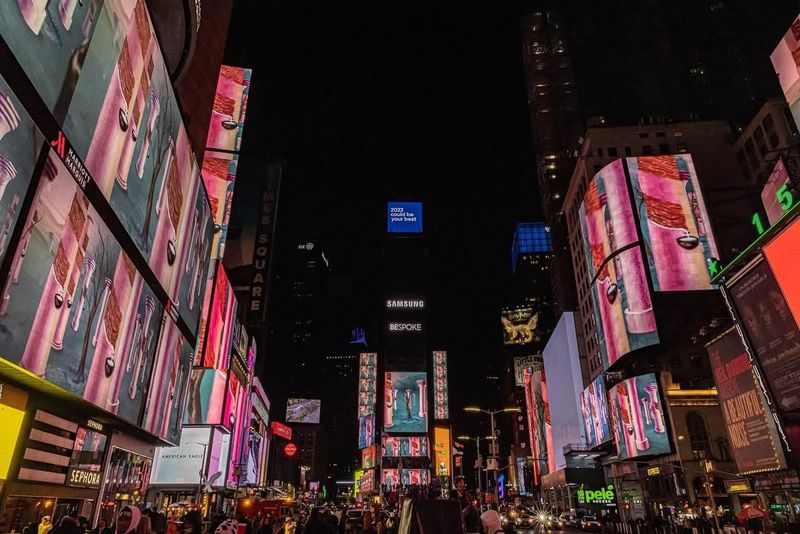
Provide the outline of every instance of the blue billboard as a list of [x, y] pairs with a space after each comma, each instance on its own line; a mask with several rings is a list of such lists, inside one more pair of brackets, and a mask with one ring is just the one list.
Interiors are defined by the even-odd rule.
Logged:
[[397, 202], [389, 201], [387, 209], [387, 233], [422, 233], [423, 226], [422, 209], [422, 202]]

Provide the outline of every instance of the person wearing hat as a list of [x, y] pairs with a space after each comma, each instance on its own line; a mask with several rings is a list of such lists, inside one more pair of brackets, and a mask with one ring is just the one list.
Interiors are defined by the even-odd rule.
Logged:
[[483, 527], [483, 531], [486, 534], [503, 534], [504, 532], [500, 515], [494, 510], [486, 510], [480, 517]]
[[120, 510], [117, 516], [115, 530], [116, 534], [129, 534], [135, 532], [139, 524], [141, 517], [141, 512], [137, 507], [133, 506], [125, 505]]

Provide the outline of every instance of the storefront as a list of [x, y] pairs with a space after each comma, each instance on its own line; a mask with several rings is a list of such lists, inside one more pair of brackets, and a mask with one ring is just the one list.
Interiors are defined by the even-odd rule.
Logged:
[[606, 482], [602, 470], [598, 468], [574, 468], [566, 467], [549, 474], [542, 476], [541, 496], [547, 507], [559, 513], [564, 512], [574, 514], [579, 511], [600, 515], [605, 515], [616, 510], [616, 490], [613, 484]]
[[760, 506], [778, 519], [790, 521], [796, 521], [800, 516], [800, 479], [796, 470], [792, 469], [753, 476], [754, 486], [758, 496]]
[[91, 519], [96, 508], [109, 436], [105, 425], [93, 419], [81, 418], [51, 411], [52, 403], [40, 403], [35, 398], [26, 406], [24, 401], [29, 393], [19, 388], [4, 383], [2, 387], [4, 401], [2, 413], [4, 434], [9, 431], [17, 437], [2, 445], [10, 456], [3, 455], [3, 477], [0, 520], [0, 532], [21, 531], [29, 522], [38, 522], [46, 515], [55, 526], [68, 512]]
[[155, 447], [149, 443], [119, 432], [114, 432], [111, 438], [111, 443], [104, 470], [107, 475], [104, 481], [101, 492], [101, 505], [98, 510], [96, 519], [103, 519], [107, 524], [111, 524], [119, 508], [125, 505], [134, 505], [141, 508], [148, 507], [155, 503], [145, 502], [151, 471]]

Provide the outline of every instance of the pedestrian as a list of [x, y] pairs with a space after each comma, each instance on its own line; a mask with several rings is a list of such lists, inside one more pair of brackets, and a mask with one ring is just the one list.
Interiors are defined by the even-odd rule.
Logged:
[[504, 532], [500, 515], [494, 510], [488, 510], [480, 516], [484, 534], [503, 534]]
[[138, 526], [141, 518], [141, 512], [136, 506], [125, 505], [120, 510], [116, 518], [115, 529], [116, 534], [128, 534], [134, 532]]
[[224, 521], [215, 529], [214, 534], [237, 534], [239, 523], [234, 519], [228, 519]]
[[42, 517], [40, 522], [38, 526], [38, 534], [48, 534], [52, 529], [51, 519], [49, 515], [46, 515]]
[[64, 516], [59, 523], [59, 525], [52, 530], [50, 534], [84, 534], [80, 526], [77, 518], [70, 513]]
[[202, 518], [200, 512], [196, 510], [192, 510], [185, 514], [181, 525], [180, 526], [180, 534], [202, 534]]
[[478, 533], [481, 531], [480, 518], [478, 512], [476, 499], [467, 491], [464, 476], [458, 476], [455, 480], [455, 489], [451, 490], [450, 497], [459, 501], [462, 512], [462, 518], [467, 534]]
[[148, 515], [142, 515], [140, 519], [139, 523], [136, 528], [136, 534], [153, 534], [152, 528], [152, 524], [149, 513]]

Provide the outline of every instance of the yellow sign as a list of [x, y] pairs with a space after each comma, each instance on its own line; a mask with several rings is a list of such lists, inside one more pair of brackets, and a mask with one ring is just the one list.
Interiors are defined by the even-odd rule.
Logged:
[[661, 473], [661, 468], [657, 466], [653, 466], [655, 467], [649, 467], [647, 470], [647, 475], [650, 476], [659, 476]]
[[10, 464], [14, 454], [25, 414], [25, 409], [27, 402], [27, 393], [8, 384], [0, 383], [0, 427], [3, 433], [3, 437], [0, 441], [0, 480], [7, 479]]
[[451, 457], [452, 449], [450, 428], [445, 427], [440, 427], [436, 426], [434, 432], [435, 470], [436, 476], [451, 476]]

